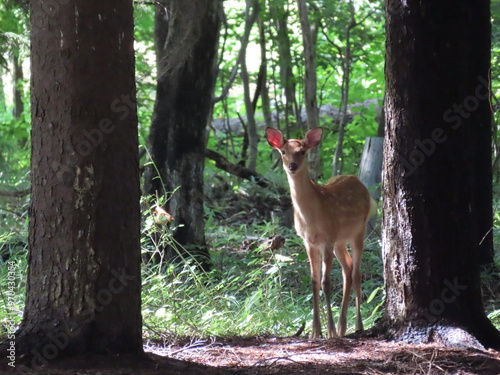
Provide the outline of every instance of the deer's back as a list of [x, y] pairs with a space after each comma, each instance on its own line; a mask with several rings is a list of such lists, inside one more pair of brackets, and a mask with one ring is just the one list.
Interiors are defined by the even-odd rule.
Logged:
[[295, 204], [295, 226], [299, 235], [306, 240], [329, 243], [340, 241], [350, 241], [356, 236], [364, 233], [366, 221], [370, 211], [370, 195], [366, 188], [356, 176], [351, 175], [333, 176], [325, 185], [314, 184], [314, 195], [302, 205]]

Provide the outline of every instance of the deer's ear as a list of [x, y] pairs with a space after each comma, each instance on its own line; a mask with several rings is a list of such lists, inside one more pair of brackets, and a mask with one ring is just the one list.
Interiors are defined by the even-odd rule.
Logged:
[[267, 128], [266, 131], [266, 137], [268, 142], [270, 146], [276, 149], [281, 149], [284, 145], [285, 142], [282, 133], [278, 130], [271, 128]]
[[304, 142], [308, 148], [314, 148], [318, 146], [321, 140], [322, 134], [322, 130], [324, 130], [320, 127], [318, 127], [307, 132], [305, 137]]

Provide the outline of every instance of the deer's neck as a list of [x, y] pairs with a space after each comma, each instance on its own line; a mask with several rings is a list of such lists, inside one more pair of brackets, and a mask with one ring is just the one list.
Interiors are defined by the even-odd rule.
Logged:
[[287, 174], [287, 176], [290, 188], [291, 197], [293, 201], [294, 205], [299, 206], [305, 204], [312, 199], [315, 195], [315, 183], [311, 181], [309, 174], [306, 169], [305, 171], [301, 171], [295, 174]]

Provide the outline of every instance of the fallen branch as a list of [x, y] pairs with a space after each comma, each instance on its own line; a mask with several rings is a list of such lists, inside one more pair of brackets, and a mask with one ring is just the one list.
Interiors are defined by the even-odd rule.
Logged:
[[18, 191], [8, 191], [0, 190], [0, 196], [13, 197], [18, 198], [26, 196], [30, 194], [30, 190], [29, 188], [24, 190]]
[[268, 187], [270, 184], [263, 176], [241, 165], [232, 163], [228, 160], [222, 155], [210, 149], [206, 149], [205, 156], [210, 159], [215, 161], [217, 167], [227, 172], [242, 178], [255, 181], [258, 186], [264, 187]]
[[20, 218], [23, 218], [23, 213], [18, 212], [13, 210], [7, 209], [0, 207], [0, 211], [2, 211], [10, 213]]

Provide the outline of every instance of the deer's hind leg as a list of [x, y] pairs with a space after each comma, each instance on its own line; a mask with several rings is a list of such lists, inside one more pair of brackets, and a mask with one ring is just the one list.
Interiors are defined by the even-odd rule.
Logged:
[[325, 297], [327, 308], [327, 320], [328, 338], [333, 338], [338, 337], [336, 332], [335, 325], [332, 315], [331, 302], [332, 287], [331, 278], [331, 272], [333, 264], [334, 256], [332, 248], [328, 247], [323, 249], [322, 264], [322, 287], [323, 293]]
[[363, 325], [360, 308], [362, 297], [362, 290], [361, 285], [362, 279], [361, 266], [361, 262], [364, 245], [364, 231], [356, 237], [351, 245], [351, 251], [353, 264], [352, 271], [352, 278], [353, 286], [355, 293], [356, 317], [356, 331], [363, 330]]
[[352, 285], [353, 263], [352, 259], [347, 250], [346, 243], [342, 242], [335, 245], [335, 255], [339, 261], [341, 265], [342, 269], [343, 281], [343, 295], [339, 320], [338, 327], [338, 335], [341, 337], [345, 335], [347, 324], [347, 319], [346, 319]]

